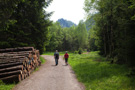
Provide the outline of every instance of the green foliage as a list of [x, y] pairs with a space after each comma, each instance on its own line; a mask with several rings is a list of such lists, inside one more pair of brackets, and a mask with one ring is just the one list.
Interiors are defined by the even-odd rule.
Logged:
[[31, 46], [35, 47], [35, 48], [40, 50], [40, 54], [41, 53], [45, 50], [45, 47], [48, 43], [48, 26], [50, 26], [51, 22], [50, 22], [48, 17], [52, 14], [50, 13], [48, 13], [43, 9], [47, 7], [52, 0], [48, 0], [47, 2], [44, 0], [7, 0], [9, 1], [5, 0], [7, 1], [0, 1], [0, 6], [3, 8], [0, 8], [0, 13], [1, 11], [0, 18], [0, 43], [0, 48], [9, 48], [27, 46]]
[[41, 65], [42, 64], [43, 64], [47, 61], [42, 57], [40, 56]]
[[91, 52], [88, 54], [80, 54], [82, 55], [76, 54], [70, 54], [69, 60], [69, 64], [71, 65], [73, 70], [74, 70], [76, 75], [80, 82], [81, 82], [86, 86], [86, 90], [134, 90], [135, 88], [134, 84], [135, 82], [135, 77], [128, 77], [127, 74], [129, 73], [129, 69], [125, 66], [124, 65], [110, 64], [109, 63], [104, 61], [105, 59], [97, 54], [99, 52]]
[[74, 54], [78, 54], [78, 51], [74, 51]]
[[3, 83], [0, 79], [0, 90], [12, 90], [12, 88], [16, 85], [14, 84], [7, 84]]
[[62, 29], [59, 23], [57, 22], [55, 23], [53, 23], [53, 25], [49, 27], [50, 36], [50, 40], [48, 46], [47, 47], [47, 51], [52, 51], [58, 49], [59, 51], [62, 46], [62, 41], [64, 37], [63, 34]]
[[88, 38], [86, 27], [83, 21], [80, 21], [78, 26], [76, 30], [77, 39], [78, 39], [76, 43], [78, 44], [78, 50], [79, 48], [83, 48], [87, 47], [87, 40], [88, 42], [87, 38]]
[[52, 51], [56, 50], [65, 51], [69, 50], [71, 51], [78, 50], [80, 48], [87, 48], [88, 41], [87, 37], [88, 38], [86, 27], [84, 22], [82, 21], [80, 21], [79, 25], [75, 27], [76, 26], [73, 26], [69, 28], [62, 28], [58, 22], [52, 24], [54, 25], [50, 26], [49, 30], [50, 32], [50, 38], [51, 36], [49, 43], [47, 47], [47, 51]]
[[[133, 0], [129, 0], [131, 1], [131, 5], [128, 7], [133, 10], [135, 9], [135, 1]], [[135, 14], [133, 15], [132, 15], [131, 19], [134, 20], [135, 20]]]
[[39, 70], [39, 67], [35, 67], [37, 68], [33, 71], [35, 72]]
[[87, 31], [89, 31], [93, 26], [94, 24], [95, 26], [95, 22], [93, 16], [89, 17], [91, 18], [86, 19], [85, 23]]
[[91, 50], [89, 51], [97, 51], [96, 38], [97, 38], [96, 35], [96, 29], [95, 25], [93, 26], [92, 27], [89, 31], [88, 34], [88, 41], [89, 47], [87, 47]]
[[78, 53], [78, 54], [82, 54], [83, 53], [83, 49], [81, 48], [79, 48]]
[[[128, 1], [122, 0], [99, 0], [101, 1], [95, 0], [85, 0], [85, 10], [88, 14], [88, 18], [90, 18], [90, 16], [94, 17], [95, 23], [94, 32], [94, 38], [91, 38], [91, 35], [89, 41], [91, 45], [90, 46], [90, 47], [96, 45], [97, 45], [101, 55], [108, 57], [114, 60], [115, 58], [115, 61], [117, 57], [117, 63], [122, 64], [126, 64], [133, 67], [135, 64], [134, 56], [135, 52], [134, 50], [135, 48], [135, 30], [134, 32], [135, 26], [135, 19], [134, 21], [135, 10], [134, 6], [135, 4], [134, 0], [126, 0]], [[89, 11], [94, 9], [98, 12], [93, 15]], [[91, 44], [91, 41], [92, 42], [94, 43]]]
[[[45, 52], [41, 55], [52, 55], [53, 56], [55, 51], [53, 52]], [[61, 56], [64, 56], [65, 52], [59, 52], [60, 57]]]

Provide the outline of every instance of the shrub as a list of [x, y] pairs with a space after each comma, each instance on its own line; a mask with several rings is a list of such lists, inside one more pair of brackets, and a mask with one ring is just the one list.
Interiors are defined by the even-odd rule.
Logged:
[[74, 51], [75, 54], [78, 54], [78, 51]]
[[78, 53], [80, 54], [84, 53], [83, 52], [82, 48], [79, 48]]

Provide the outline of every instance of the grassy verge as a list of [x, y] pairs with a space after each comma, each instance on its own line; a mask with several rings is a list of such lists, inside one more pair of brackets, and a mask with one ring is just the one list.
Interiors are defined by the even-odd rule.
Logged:
[[7, 84], [3, 83], [0, 79], [0, 90], [10, 90], [16, 85], [14, 84]]
[[42, 64], [44, 64], [46, 60], [42, 57], [40, 56], [41, 65]]
[[127, 67], [123, 65], [109, 64], [109, 63], [104, 61], [104, 58], [100, 57], [97, 53], [98, 52], [91, 52], [88, 54], [81, 54], [83, 55], [75, 54], [70, 54], [69, 63], [72, 67], [76, 74], [79, 81], [83, 83], [86, 87], [86, 90], [135, 90], [135, 84], [134, 86], [135, 81], [135, 77], [127, 77], [127, 75], [129, 72], [128, 68]]

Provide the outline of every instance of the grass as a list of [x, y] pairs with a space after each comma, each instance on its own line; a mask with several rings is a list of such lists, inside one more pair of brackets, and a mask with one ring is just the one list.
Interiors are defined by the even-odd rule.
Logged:
[[71, 54], [69, 60], [69, 64], [71, 65], [73, 70], [74, 70], [79, 81], [83, 83], [86, 87], [86, 90], [135, 90], [135, 84], [134, 86], [135, 81], [135, 77], [127, 77], [128, 72], [129, 74], [129, 69], [125, 66], [124, 65], [110, 64], [110, 63], [105, 61], [105, 59], [97, 54], [97, 52], [91, 52], [88, 54], [80, 54], [82, 55], [76, 54]]
[[0, 79], [0, 90], [10, 90], [16, 85], [14, 84], [7, 84], [3, 83]]
[[41, 65], [42, 64], [44, 64], [46, 60], [42, 57], [40, 56]]

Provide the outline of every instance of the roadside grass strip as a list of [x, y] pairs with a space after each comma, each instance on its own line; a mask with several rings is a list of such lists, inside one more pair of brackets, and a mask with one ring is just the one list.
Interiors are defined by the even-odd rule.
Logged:
[[0, 90], [13, 90], [11, 89], [15, 86], [14, 82], [13, 84], [7, 84], [3, 83], [0, 79]]
[[41, 65], [42, 64], [43, 64], [47, 61], [42, 57], [40, 56]]
[[106, 62], [104, 58], [98, 55], [98, 52], [91, 52], [88, 54], [80, 54], [82, 55], [76, 54], [71, 54], [69, 59], [69, 63], [74, 71], [79, 81], [83, 83], [86, 87], [86, 90], [135, 90], [135, 77], [128, 77], [127, 74], [129, 73], [129, 69], [125, 66], [124, 65], [110, 64], [111, 63], [107, 61]]

